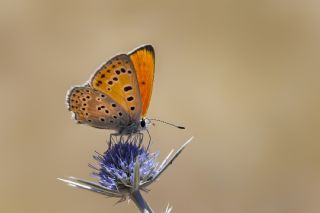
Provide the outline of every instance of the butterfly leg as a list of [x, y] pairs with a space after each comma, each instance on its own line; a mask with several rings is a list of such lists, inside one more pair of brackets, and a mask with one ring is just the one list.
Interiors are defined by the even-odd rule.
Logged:
[[[110, 146], [115, 143], [127, 141], [133, 141], [134, 143], [138, 143], [140, 146], [143, 142], [144, 136], [144, 134], [140, 132], [136, 133], [124, 134], [118, 133], [114, 133], [110, 134], [110, 136], [108, 144]], [[151, 138], [150, 133], [149, 136], [149, 140], [148, 144], [147, 149], [149, 149]]]
[[[123, 142], [129, 141], [129, 137], [125, 134], [119, 134], [120, 136], [120, 140], [118, 141]], [[126, 136], [127, 136], [127, 137], [126, 138]]]
[[130, 134], [115, 133], [111, 134], [110, 135], [110, 142], [111, 140], [113, 144], [114, 143], [123, 142], [123, 143], [130, 140], [130, 138], [131, 134]]
[[135, 144], [136, 143], [140, 144], [139, 145], [140, 147], [143, 142], [144, 135], [142, 134], [144, 133], [139, 132], [137, 133], [133, 133], [129, 136], [132, 137], [134, 137]]
[[121, 134], [117, 133], [114, 133], [110, 134], [108, 145], [110, 146], [114, 143], [117, 143], [117, 138], [120, 134], [120, 141], [121, 139]]
[[128, 135], [128, 139], [132, 139], [133, 142], [136, 143], [139, 141], [136, 134], [135, 133], [131, 133]]
[[148, 130], [149, 129], [146, 129], [148, 134], [149, 138], [147, 149], [148, 151], [151, 143], [151, 136]]

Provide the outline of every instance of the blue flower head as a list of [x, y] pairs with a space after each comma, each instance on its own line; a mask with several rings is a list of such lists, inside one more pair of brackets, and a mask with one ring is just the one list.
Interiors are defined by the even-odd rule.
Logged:
[[[180, 154], [186, 146], [186, 145], [191, 142], [192, 137], [175, 152], [172, 150], [159, 166], [157, 159], [159, 152], [150, 153], [148, 148], [143, 147], [142, 142], [144, 137], [140, 134], [135, 134], [128, 136], [122, 136], [114, 142], [110, 144], [106, 151], [102, 154], [95, 153], [94, 158], [99, 165], [98, 169], [91, 165], [90, 166], [95, 169], [94, 176], [99, 179], [99, 183], [96, 183], [78, 178], [70, 177], [67, 179], [58, 179], [74, 187], [84, 189], [104, 195], [104, 196], [120, 198], [120, 202], [124, 200], [129, 197], [136, 203], [140, 204], [136, 206], [145, 206], [138, 202], [144, 199], [135, 199], [140, 197], [140, 190], [147, 191], [147, 187], [152, 183], [159, 178], [159, 177], [172, 163]], [[170, 212], [171, 208], [169, 208], [167, 212]]]
[[103, 186], [111, 190], [122, 191], [133, 188], [135, 181], [135, 169], [138, 165], [139, 173], [139, 185], [140, 185], [153, 179], [159, 172], [157, 168], [158, 164], [156, 160], [160, 152], [153, 153], [149, 153], [149, 150], [143, 147], [141, 141], [133, 140], [136, 138], [129, 138], [125, 140], [121, 140], [117, 143], [112, 143], [103, 155], [97, 154], [93, 158], [98, 161], [100, 165], [99, 171], [93, 174], [99, 179], [99, 183]]

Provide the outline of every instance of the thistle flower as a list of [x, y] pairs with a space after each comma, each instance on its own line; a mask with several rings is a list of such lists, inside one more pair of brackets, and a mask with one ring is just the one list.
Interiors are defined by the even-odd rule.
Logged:
[[[65, 182], [72, 186], [88, 190], [110, 197], [120, 198], [119, 202], [126, 200], [128, 198], [133, 200], [141, 212], [153, 212], [146, 201], [142, 197], [140, 190], [144, 191], [148, 191], [147, 187], [152, 183], [159, 178], [159, 177], [178, 156], [186, 146], [193, 139], [191, 138], [173, 154], [173, 149], [160, 165], [157, 161], [157, 158], [160, 152], [150, 153], [148, 148], [143, 147], [142, 142], [143, 138], [141, 134], [134, 134], [136, 135], [125, 137], [120, 137], [120, 140], [116, 143], [111, 143], [104, 154], [95, 153], [94, 158], [99, 164], [99, 168], [89, 165], [96, 170], [93, 175], [100, 180], [98, 184], [77, 178], [71, 177], [67, 179], [58, 179]], [[166, 212], [170, 212], [171, 208], [167, 208]]]
[[139, 185], [151, 180], [158, 172], [156, 169], [158, 165], [156, 159], [159, 154], [158, 152], [154, 153], [149, 153], [142, 145], [142, 144], [134, 140], [122, 140], [117, 143], [111, 144], [106, 152], [102, 155], [97, 153], [93, 158], [98, 161], [100, 165], [99, 170], [92, 166], [91, 167], [95, 168], [98, 172], [94, 173], [95, 176], [100, 179], [99, 183], [103, 186], [111, 190], [121, 191], [123, 192], [128, 191], [130, 192], [134, 186], [135, 176], [135, 168], [139, 165]]

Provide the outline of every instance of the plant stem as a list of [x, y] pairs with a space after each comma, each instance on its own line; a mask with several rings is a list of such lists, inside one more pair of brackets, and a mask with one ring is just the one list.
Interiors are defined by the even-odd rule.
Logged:
[[130, 196], [133, 201], [139, 209], [141, 213], [147, 213], [145, 212], [152, 213], [153, 213], [153, 211], [149, 206], [148, 204], [144, 199], [141, 194], [139, 190], [135, 190], [137, 191], [133, 191]]

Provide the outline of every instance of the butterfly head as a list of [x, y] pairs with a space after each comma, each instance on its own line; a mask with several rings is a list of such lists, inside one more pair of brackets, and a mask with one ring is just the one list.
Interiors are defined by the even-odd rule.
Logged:
[[143, 117], [140, 121], [140, 129], [143, 130], [148, 129], [148, 127], [152, 124], [150, 120], [146, 118]]
[[140, 132], [144, 130], [147, 130], [151, 122], [150, 120], [143, 117], [143, 118], [140, 119], [142, 120], [138, 120], [121, 129], [120, 129], [119, 133], [122, 134], [130, 134]]

